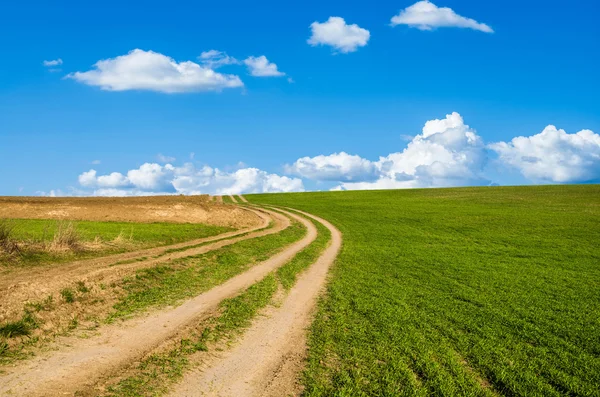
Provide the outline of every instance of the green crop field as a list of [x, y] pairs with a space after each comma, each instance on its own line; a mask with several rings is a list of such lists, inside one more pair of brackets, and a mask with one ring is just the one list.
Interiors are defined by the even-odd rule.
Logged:
[[447, 189], [248, 195], [250, 202], [288, 206], [310, 212], [334, 223], [343, 233], [343, 248], [331, 273], [328, 289], [320, 304], [310, 335], [309, 364], [304, 377], [306, 395], [367, 396], [424, 396], [428, 395], [467, 396], [505, 395], [510, 396], [600, 396], [600, 185], [583, 186], [499, 187]]

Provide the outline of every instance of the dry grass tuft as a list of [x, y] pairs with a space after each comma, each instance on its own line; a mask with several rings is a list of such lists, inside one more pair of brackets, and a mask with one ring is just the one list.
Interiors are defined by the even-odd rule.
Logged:
[[20, 252], [18, 243], [14, 240], [12, 236], [15, 225], [11, 222], [5, 219], [0, 219], [0, 254], [12, 255]]
[[57, 225], [57, 229], [54, 235], [53, 241], [51, 243], [49, 247], [49, 251], [64, 251], [68, 250], [77, 251], [81, 249], [81, 239], [79, 234], [76, 229], [76, 225], [70, 221], [59, 221]]

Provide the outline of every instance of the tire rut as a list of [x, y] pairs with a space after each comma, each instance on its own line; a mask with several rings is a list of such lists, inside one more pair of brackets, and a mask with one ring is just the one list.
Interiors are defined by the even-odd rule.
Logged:
[[97, 334], [87, 339], [64, 338], [58, 351], [40, 355], [25, 363], [9, 370], [7, 374], [0, 375], [0, 395], [11, 393], [22, 396], [72, 395], [77, 392], [93, 391], [95, 386], [111, 375], [116, 373], [129, 366], [174, 337], [180, 331], [205, 317], [217, 308], [222, 300], [235, 296], [290, 260], [316, 238], [317, 231], [312, 223], [294, 214], [287, 213], [288, 216], [301, 222], [307, 229], [307, 234], [299, 241], [292, 244], [279, 253], [244, 272], [182, 304], [178, 307], [160, 311], [142, 318], [136, 318], [122, 323], [110, 325], [100, 329]]
[[307, 349], [306, 345], [307, 329], [311, 324], [318, 297], [325, 285], [328, 271], [338, 254], [342, 241], [341, 233], [327, 221], [306, 213], [300, 212], [324, 224], [332, 232], [332, 239], [329, 246], [312, 266], [303, 272], [282, 303], [276, 307], [271, 307], [245, 333], [236, 346], [205, 365], [203, 370], [192, 370], [185, 375], [182, 381], [177, 384], [169, 395], [173, 397], [180, 396], [279, 396], [298, 395], [301, 391], [298, 382], [298, 377], [304, 366]]

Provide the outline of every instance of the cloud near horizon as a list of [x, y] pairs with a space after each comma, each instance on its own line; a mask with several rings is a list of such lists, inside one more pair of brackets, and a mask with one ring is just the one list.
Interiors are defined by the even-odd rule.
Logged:
[[[496, 153], [498, 163], [506, 169], [517, 169], [533, 183], [581, 183], [600, 182], [600, 136], [589, 129], [570, 134], [553, 126], [546, 127], [541, 133], [527, 137], [515, 137], [511, 141], [486, 144], [473, 128], [466, 124], [462, 116], [455, 111], [444, 118], [427, 121], [419, 134], [413, 137], [403, 150], [387, 154], [374, 161], [344, 152], [300, 158], [284, 167], [286, 176], [268, 172], [240, 164], [237, 170], [229, 172], [208, 166], [198, 167], [191, 162], [178, 166], [170, 164], [146, 163], [125, 173], [114, 172], [100, 175], [93, 169], [78, 175], [80, 188], [71, 190], [71, 195], [123, 196], [165, 194], [232, 194], [305, 191], [304, 181], [327, 183], [335, 190], [393, 189], [490, 185], [492, 181], [486, 175], [486, 166]], [[54, 190], [53, 194], [65, 194], [59, 190]], [[162, 160], [174, 160], [163, 155]]]
[[341, 183], [334, 190], [357, 190], [429, 187], [486, 185], [491, 182], [483, 176], [483, 170], [488, 160], [486, 150], [482, 140], [475, 131], [465, 124], [459, 113], [448, 114], [445, 119], [428, 121], [420, 134], [413, 138], [402, 152], [396, 152], [372, 161], [342, 152], [327, 156], [305, 157], [286, 167], [287, 172], [310, 179], [336, 181]]
[[233, 172], [228, 172], [207, 166], [197, 168], [193, 163], [186, 163], [180, 167], [169, 164], [146, 163], [136, 169], [129, 170], [126, 174], [115, 172], [105, 175], [98, 175], [96, 170], [92, 169], [79, 175], [78, 180], [82, 189], [75, 190], [77, 195], [112, 196], [132, 196], [162, 194], [214, 194], [219, 195], [230, 194], [305, 191], [301, 179], [267, 173], [256, 168], [241, 168]]
[[[85, 72], [76, 72], [65, 76], [86, 85], [97, 86], [104, 90], [111, 91], [144, 90], [173, 94], [178, 93], [208, 91], [221, 91], [227, 88], [239, 88], [245, 86], [237, 75], [218, 73], [205, 64], [200, 65], [191, 61], [177, 62], [172, 58], [156, 52], [134, 49], [127, 54], [95, 62], [93, 69]], [[214, 53], [209, 54], [214, 57]]]
[[541, 133], [528, 137], [515, 137], [509, 142], [500, 142], [489, 145], [490, 149], [496, 152], [503, 163], [515, 168], [521, 172], [527, 179], [537, 183], [600, 183], [600, 135], [596, 134], [590, 130], [583, 130], [571, 135], [549, 124]]
[[442, 27], [449, 27], [466, 28], [480, 31], [488, 33], [494, 33], [493, 29], [485, 23], [480, 23], [473, 19], [464, 17], [459, 15], [450, 8], [446, 7], [439, 7], [427, 0], [422, 0], [403, 10], [391, 19], [391, 26], [405, 25], [422, 30], [431, 30]]

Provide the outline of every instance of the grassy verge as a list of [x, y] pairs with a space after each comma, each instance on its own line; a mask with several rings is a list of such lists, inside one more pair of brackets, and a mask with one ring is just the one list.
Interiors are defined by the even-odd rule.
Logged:
[[136, 249], [140, 249], [167, 245], [195, 239], [209, 237], [233, 230], [232, 228], [198, 224], [106, 222], [84, 221], [73, 222], [50, 220], [27, 219], [3, 220], [5, 230], [10, 232], [10, 237], [4, 237], [2, 241], [9, 241], [17, 245], [18, 249], [14, 250], [4, 255], [0, 251], [0, 266], [31, 266], [50, 263], [57, 263], [106, 255]]
[[596, 395], [600, 381], [600, 225], [600, 186], [544, 186], [361, 192], [337, 192], [246, 196], [251, 202], [289, 206], [316, 214], [334, 223], [343, 233], [344, 245], [332, 272], [332, 279], [311, 331], [309, 365], [305, 375], [306, 396], [423, 395], [534, 395], [539, 396]]
[[175, 383], [192, 364], [190, 357], [200, 351], [207, 351], [220, 343], [231, 341], [245, 329], [249, 327], [258, 312], [270, 303], [280, 284], [288, 289], [292, 286], [300, 272], [315, 262], [329, 243], [331, 236], [328, 230], [318, 222], [312, 221], [318, 229], [319, 235], [315, 241], [278, 270], [252, 286], [238, 296], [224, 301], [220, 304], [219, 315], [204, 321], [192, 330], [188, 336], [175, 343], [171, 348], [159, 353], [154, 354], [143, 360], [130, 376], [126, 377], [108, 388], [108, 396], [151, 396], [160, 395], [166, 392], [171, 384]]
[[223, 198], [223, 203], [226, 204], [233, 204], [233, 201], [230, 196], [226, 195], [225, 195], [221, 197]]

